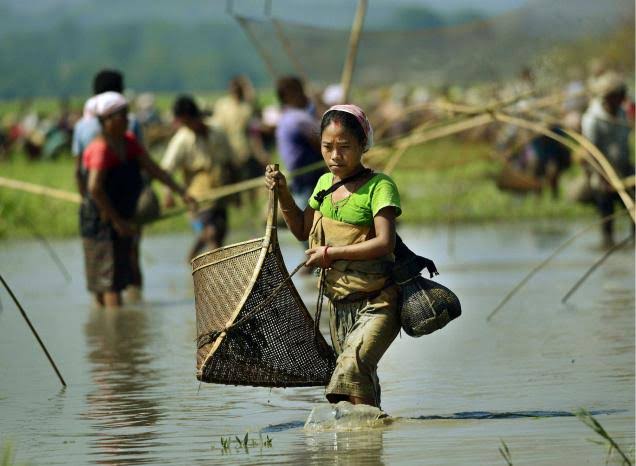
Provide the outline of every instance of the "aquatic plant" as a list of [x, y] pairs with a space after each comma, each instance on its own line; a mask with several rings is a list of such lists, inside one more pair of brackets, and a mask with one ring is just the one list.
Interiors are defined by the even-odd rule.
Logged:
[[603, 440], [587, 439], [590, 441], [597, 444], [602, 445], [607, 447], [608, 451], [606, 459], [606, 464], [608, 464], [611, 457], [615, 451], [620, 455], [622, 461], [621, 465], [633, 466], [633, 460], [628, 457], [621, 449], [617, 443], [596, 419], [595, 419], [590, 412], [583, 408], [582, 408], [574, 413], [582, 422], [598, 434]]
[[15, 457], [12, 445], [9, 441], [5, 441], [3, 446], [2, 451], [0, 466], [28, 466], [28, 463], [14, 463]]
[[506, 462], [508, 466], [513, 466], [511, 454], [507, 445], [503, 439], [500, 439], [501, 445], [498, 449], [500, 453]]
[[[249, 433], [246, 433], [242, 440], [236, 435], [233, 440], [231, 436], [225, 437], [221, 436], [220, 439], [221, 447], [221, 451], [223, 454], [231, 452], [233, 444], [236, 450], [243, 448], [246, 453], [249, 453], [249, 448], [253, 448], [257, 447], [262, 448], [272, 448], [272, 440], [267, 434], [264, 440], [261, 433], [259, 433], [259, 440], [251, 439], [249, 437]], [[215, 449], [214, 445], [212, 445], [212, 449]]]

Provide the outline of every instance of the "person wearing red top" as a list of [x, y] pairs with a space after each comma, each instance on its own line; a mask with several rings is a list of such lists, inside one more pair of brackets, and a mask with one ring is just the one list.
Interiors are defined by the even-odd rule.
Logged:
[[106, 92], [97, 96], [96, 111], [101, 127], [101, 135], [88, 145], [81, 158], [86, 178], [87, 192], [80, 208], [80, 226], [85, 256], [87, 287], [95, 296], [97, 304], [108, 307], [117, 307], [121, 305], [121, 292], [131, 281], [133, 272], [130, 258], [137, 227], [132, 221], [143, 186], [141, 174], [143, 170], [180, 195], [185, 203], [194, 208], [195, 203], [175, 181], [151, 159], [132, 134], [127, 132], [128, 120], [127, 116], [128, 106], [126, 99], [118, 92]]

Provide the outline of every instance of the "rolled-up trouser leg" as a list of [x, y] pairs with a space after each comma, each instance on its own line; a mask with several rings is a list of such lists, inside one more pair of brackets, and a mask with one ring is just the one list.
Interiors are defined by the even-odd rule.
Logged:
[[336, 366], [326, 390], [327, 399], [338, 399], [338, 395], [359, 397], [380, 407], [381, 393], [377, 372], [377, 364], [399, 332], [400, 325], [397, 313], [397, 287], [393, 286], [382, 291], [376, 298], [353, 302], [330, 302], [330, 327], [333, 346], [338, 355]]

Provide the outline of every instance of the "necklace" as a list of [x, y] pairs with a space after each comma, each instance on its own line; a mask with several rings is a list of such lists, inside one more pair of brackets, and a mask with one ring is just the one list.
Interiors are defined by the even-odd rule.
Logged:
[[[331, 201], [334, 211], [337, 214], [339, 210], [347, 204], [349, 200], [354, 194], [364, 183], [355, 186], [346, 197], [337, 201], [333, 201], [333, 194], [335, 191], [335, 189], [330, 193]], [[356, 173], [332, 185], [332, 188], [337, 186], [338, 188], [348, 182], [354, 180], [359, 181], [366, 174], [371, 173], [370, 169], [364, 168]]]
[[353, 195], [353, 193], [350, 193], [349, 195], [342, 199], [338, 201], [333, 201], [333, 198], [331, 199], [333, 208], [335, 213], [338, 213], [339, 209], [340, 209], [346, 205], [348, 201]]

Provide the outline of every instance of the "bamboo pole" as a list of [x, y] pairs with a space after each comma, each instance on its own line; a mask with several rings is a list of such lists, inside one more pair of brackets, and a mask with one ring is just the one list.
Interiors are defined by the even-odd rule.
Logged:
[[234, 18], [239, 24], [265, 64], [268, 72], [270, 76], [273, 80], [277, 80], [279, 76], [269, 54], [260, 43], [249, 27], [247, 23], [247, 19], [241, 16], [237, 15], [233, 15]]
[[[498, 120], [516, 126], [522, 127], [547, 136], [553, 139], [574, 151], [580, 147], [580, 144], [574, 144], [571, 140], [560, 135], [549, 129], [549, 128], [542, 124], [511, 116], [498, 112], [493, 115]], [[604, 170], [602, 166], [593, 159], [591, 161], [591, 166], [606, 180], [610, 182], [609, 175]], [[590, 161], [590, 156], [584, 153], [583, 157]]]
[[388, 175], [392, 172], [399, 161], [409, 148], [432, 140], [441, 138], [483, 125], [493, 121], [492, 117], [488, 114], [484, 115], [480, 115], [461, 121], [440, 127], [415, 135], [410, 138], [399, 141], [396, 145], [397, 150], [385, 166], [384, 170]]
[[351, 31], [348, 54], [344, 65], [341, 80], [341, 84], [343, 92], [343, 101], [348, 102], [353, 75], [357, 54], [358, 46], [364, 23], [364, 19], [366, 12], [368, 0], [359, 0]]
[[25, 311], [4, 279], [0, 273], [0, 280], [14, 302], [18, 308], [22, 316], [26, 322], [35, 337], [50, 363], [63, 386], [65, 387], [67, 386], [61, 374], [52, 358], [43, 342], [35, 329], [29, 319]]
[[622, 241], [616, 244], [606, 251], [601, 258], [596, 261], [576, 283], [572, 287], [561, 300], [562, 303], [565, 304], [569, 298], [580, 286], [599, 266], [617, 250], [625, 246], [629, 241], [634, 240], [631, 234]]
[[[245, 191], [265, 187], [263, 177], [259, 176], [254, 178], [215, 189], [207, 196], [197, 199], [197, 204], [204, 209], [206, 205], [225, 197]], [[287, 176], [291, 179], [298, 176], [315, 171], [324, 167], [324, 161], [319, 161], [289, 172]], [[188, 209], [184, 207], [179, 207], [169, 211], [157, 218], [146, 222], [151, 223], [186, 213]]]
[[292, 48], [290, 40], [285, 33], [280, 21], [274, 18], [269, 19], [274, 27], [275, 32], [296, 72], [297, 72], [303, 81], [308, 86], [310, 86], [309, 76]]
[[608, 220], [625, 213], [623, 211], [619, 211], [600, 220], [595, 221], [580, 230], [563, 242], [547, 257], [530, 271], [518, 284], [514, 286], [502, 300], [491, 312], [485, 320], [490, 321], [497, 312], [502, 309], [505, 304], [540, 270], [544, 267], [555, 257], [575, 240], [588, 231]]
[[610, 185], [617, 191], [621, 199], [630, 213], [633, 222], [636, 222], [636, 216], [634, 212], [634, 201], [631, 196], [627, 193], [625, 188], [613, 167], [601, 151], [587, 138], [580, 134], [570, 130], [565, 130], [565, 133], [579, 143], [595, 160], [598, 163], [609, 178]]
[[[517, 126], [526, 128], [549, 137], [574, 150], [578, 149], [579, 146], [586, 150], [584, 157], [592, 162], [591, 165], [619, 194], [633, 221], [636, 222], [636, 216], [634, 213], [634, 201], [626, 191], [625, 187], [609, 162], [599, 149], [590, 141], [580, 134], [570, 130], [564, 130], [567, 135], [573, 139], [578, 145], [573, 144], [570, 140], [559, 135], [552, 131], [544, 125], [508, 115], [501, 112], [489, 110], [487, 114], [493, 119], [511, 124]], [[472, 113], [476, 110], [475, 108], [447, 103], [443, 103], [442, 105], [460, 112]]]
[[23, 181], [2, 177], [0, 177], [0, 187], [5, 187], [19, 190], [31, 193], [78, 204], [81, 203], [81, 197], [79, 194], [62, 190], [39, 185]]

